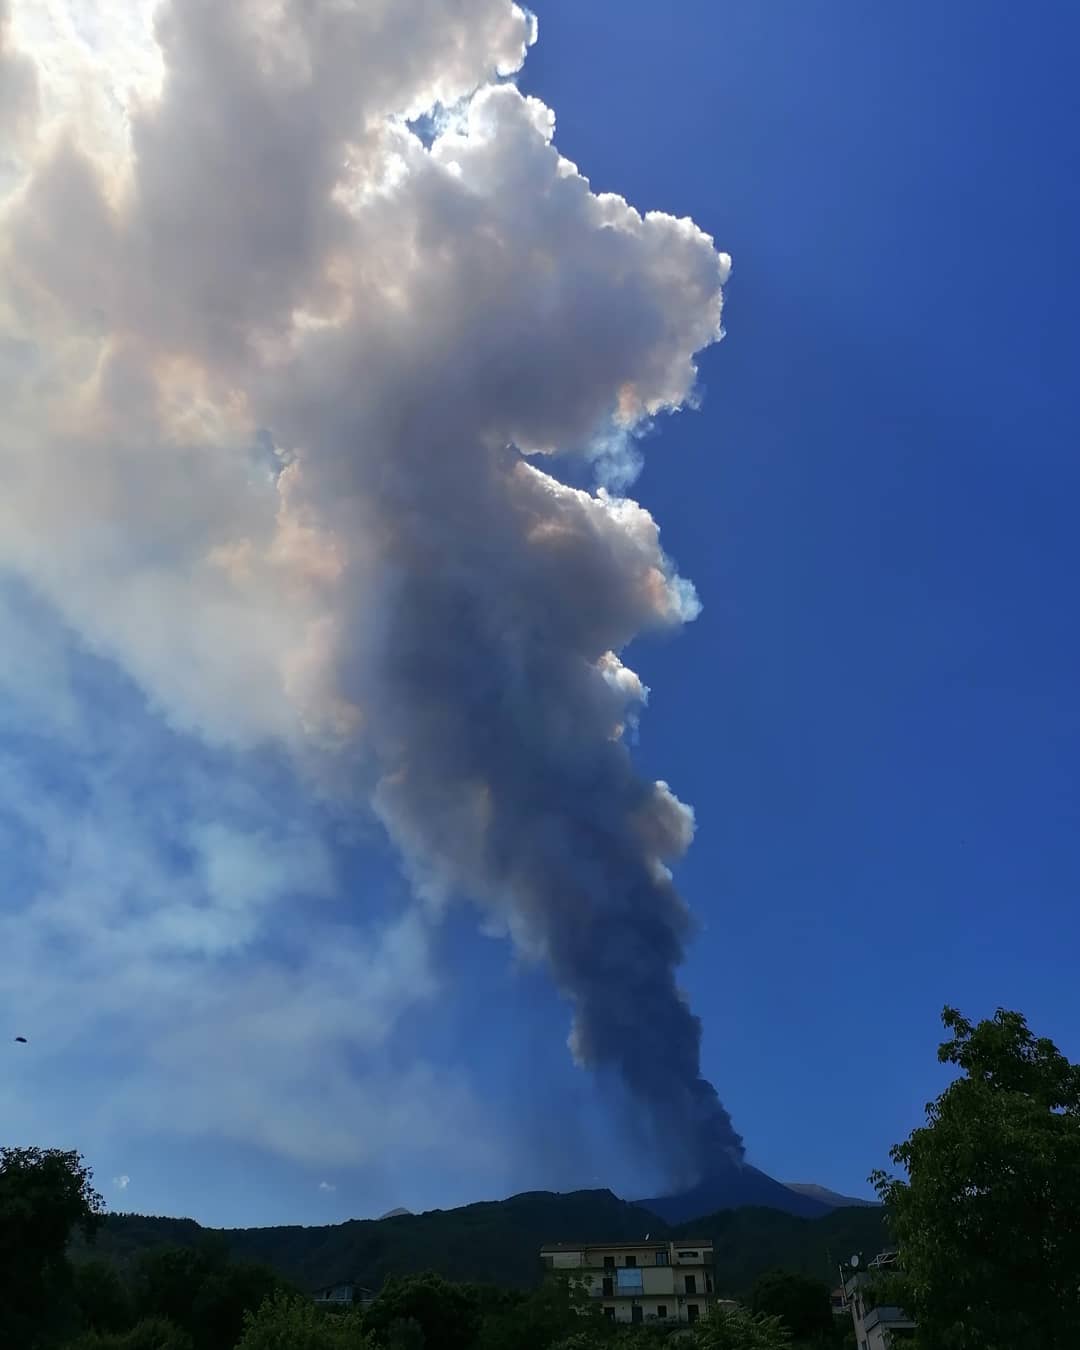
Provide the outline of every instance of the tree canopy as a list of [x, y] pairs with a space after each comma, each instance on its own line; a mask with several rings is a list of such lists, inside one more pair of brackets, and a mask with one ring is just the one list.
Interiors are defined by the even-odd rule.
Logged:
[[243, 1331], [245, 1314], [258, 1309], [265, 1299], [280, 1291], [296, 1293], [279, 1275], [262, 1265], [230, 1260], [224, 1243], [217, 1241], [205, 1241], [195, 1248], [160, 1248], [143, 1253], [135, 1267], [134, 1302], [140, 1316], [164, 1318], [188, 1333], [196, 1350], [232, 1350]]
[[367, 1350], [371, 1343], [365, 1333], [361, 1313], [350, 1311], [340, 1315], [332, 1315], [314, 1305], [310, 1298], [298, 1297], [280, 1291], [262, 1303], [258, 1310], [246, 1313], [243, 1333], [235, 1350]]
[[477, 1344], [478, 1350], [546, 1350], [555, 1345], [574, 1345], [574, 1338], [591, 1337], [608, 1331], [607, 1325], [601, 1326], [601, 1310], [589, 1301], [589, 1297], [566, 1280], [550, 1278], [527, 1296], [516, 1291], [509, 1296], [495, 1297], [488, 1290], [481, 1298], [482, 1319]]
[[132, 1326], [132, 1304], [130, 1293], [113, 1265], [101, 1258], [78, 1263], [73, 1269], [72, 1294], [83, 1324], [91, 1331], [97, 1333], [119, 1333]]
[[879, 1173], [874, 1178], [899, 1247], [902, 1274], [892, 1295], [918, 1321], [918, 1343], [936, 1350], [1065, 1350], [1080, 1345], [1080, 1066], [1071, 1063], [1049, 1039], [1034, 1036], [1021, 1013], [999, 1009], [993, 1018], [974, 1024], [948, 1007], [941, 1018], [950, 1036], [939, 1048], [939, 1061], [957, 1066], [961, 1073], [927, 1109], [927, 1123], [890, 1151], [892, 1160], [907, 1171], [907, 1180]]
[[27, 1350], [47, 1342], [72, 1315], [72, 1272], [66, 1254], [70, 1234], [77, 1228], [92, 1234], [103, 1208], [102, 1198], [93, 1188], [91, 1171], [77, 1152], [52, 1149], [0, 1147], [0, 1304], [11, 1343]]
[[140, 1321], [126, 1331], [109, 1333], [90, 1332], [64, 1347], [64, 1350], [193, 1350], [190, 1335], [165, 1318], [148, 1318]]
[[795, 1339], [805, 1340], [833, 1329], [833, 1317], [829, 1287], [823, 1282], [794, 1272], [775, 1270], [762, 1274], [753, 1286], [750, 1297], [750, 1307], [755, 1312], [777, 1317]]
[[717, 1307], [709, 1317], [695, 1326], [694, 1343], [696, 1350], [789, 1350], [792, 1338], [780, 1318], [738, 1307]]
[[425, 1345], [442, 1350], [469, 1350], [477, 1335], [480, 1325], [480, 1311], [477, 1293], [468, 1287], [451, 1283], [443, 1277], [430, 1273], [387, 1280], [378, 1296], [365, 1314], [365, 1324], [381, 1344], [388, 1345], [396, 1332], [400, 1337], [402, 1324], [413, 1323], [422, 1331]]

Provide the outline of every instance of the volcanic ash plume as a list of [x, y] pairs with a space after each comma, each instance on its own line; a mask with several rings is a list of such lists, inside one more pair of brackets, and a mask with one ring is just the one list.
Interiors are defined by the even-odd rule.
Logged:
[[691, 922], [667, 870], [692, 840], [693, 814], [666, 786], [637, 776], [626, 745], [646, 692], [618, 655], [636, 635], [676, 628], [697, 614], [697, 597], [663, 553], [651, 515], [625, 496], [567, 486], [551, 470], [571, 458], [605, 461], [652, 417], [685, 404], [695, 384], [694, 353], [717, 338], [729, 260], [695, 224], [599, 193], [553, 146], [553, 113], [507, 81], [536, 35], [534, 21], [508, 0], [179, 0], [111, 24], [43, 25], [35, 5], [16, 1], [0, 54], [7, 102], [19, 114], [0, 178], [0, 391], [4, 404], [0, 561], [30, 577], [97, 646], [123, 664], [179, 727], [242, 751], [275, 740], [341, 793], [362, 785], [405, 859], [419, 899], [431, 915], [458, 897], [479, 904], [524, 953], [543, 961], [573, 1007], [572, 1052], [581, 1065], [617, 1071], [664, 1138], [685, 1143], [684, 1178], [742, 1147], [699, 1063], [700, 1027], [674, 981]]

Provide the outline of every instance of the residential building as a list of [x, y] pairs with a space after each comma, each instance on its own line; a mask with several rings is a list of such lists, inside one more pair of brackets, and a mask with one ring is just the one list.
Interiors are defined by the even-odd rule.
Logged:
[[880, 1302], [880, 1296], [875, 1294], [875, 1287], [880, 1287], [881, 1278], [896, 1267], [896, 1252], [884, 1252], [872, 1260], [864, 1270], [853, 1269], [845, 1280], [844, 1297], [852, 1312], [858, 1350], [887, 1350], [898, 1342], [913, 1338], [916, 1324], [902, 1308]]
[[376, 1297], [371, 1291], [353, 1282], [342, 1282], [317, 1289], [313, 1295], [314, 1302], [320, 1306], [367, 1306]]
[[691, 1323], [707, 1316], [717, 1303], [713, 1272], [713, 1246], [711, 1240], [646, 1241], [635, 1243], [550, 1243], [541, 1248], [541, 1260], [549, 1270], [568, 1273], [571, 1279], [600, 1304], [606, 1316], [620, 1323], [669, 1322]]

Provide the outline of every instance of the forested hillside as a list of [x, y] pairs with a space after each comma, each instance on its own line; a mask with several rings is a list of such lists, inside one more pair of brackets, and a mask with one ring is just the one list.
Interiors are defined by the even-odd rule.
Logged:
[[768, 1209], [748, 1208], [728, 1210], [678, 1226], [666, 1225], [652, 1213], [602, 1190], [561, 1194], [534, 1192], [446, 1211], [348, 1222], [335, 1226], [210, 1230], [190, 1220], [113, 1214], [106, 1217], [92, 1249], [81, 1242], [72, 1250], [76, 1260], [94, 1253], [126, 1265], [141, 1251], [157, 1245], [191, 1245], [208, 1240], [222, 1241], [235, 1258], [266, 1263], [307, 1289], [349, 1278], [377, 1290], [387, 1276], [432, 1269], [451, 1279], [525, 1287], [535, 1283], [540, 1275], [538, 1248], [546, 1241], [640, 1240], [645, 1234], [711, 1237], [715, 1243], [717, 1287], [730, 1294], [745, 1291], [760, 1272], [777, 1266], [831, 1280], [839, 1260], [854, 1251], [878, 1249], [885, 1241], [880, 1209], [837, 1209], [818, 1219], [806, 1219]]

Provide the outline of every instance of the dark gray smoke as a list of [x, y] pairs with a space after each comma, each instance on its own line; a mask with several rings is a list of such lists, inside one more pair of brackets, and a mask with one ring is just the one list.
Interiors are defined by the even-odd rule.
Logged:
[[[422, 858], [452, 886], [498, 910], [520, 947], [543, 958], [574, 1007], [573, 1052], [581, 1064], [614, 1068], [646, 1110], [673, 1158], [684, 1148], [682, 1178], [741, 1153], [741, 1143], [713, 1088], [700, 1076], [700, 1025], [676, 987], [691, 920], [663, 864], [680, 856], [692, 833], [692, 818], [663, 785], [641, 780], [624, 742], [613, 733], [640, 695], [608, 652], [621, 635], [614, 597], [630, 578], [618, 569], [586, 528], [571, 527], [552, 554], [539, 543], [526, 544], [537, 487], [530, 469], [493, 455], [488, 476], [439, 560], [399, 539], [392, 558], [398, 572], [379, 653], [379, 745], [390, 766], [376, 798], [385, 822], [410, 856]], [[497, 501], [495, 522], [484, 507]]]
[[[653, 518], [625, 496], [571, 488], [544, 469], [555, 451], [601, 467], [613, 488], [631, 481], [635, 430], [693, 397], [696, 352], [717, 338], [729, 261], [694, 224], [599, 193], [554, 147], [551, 111], [493, 78], [518, 68], [536, 29], [512, 0], [365, 0], [352, 3], [178, 0], [159, 9], [160, 87], [108, 90], [78, 133], [100, 138], [91, 162], [71, 139], [44, 140], [3, 223], [11, 274], [20, 350], [51, 352], [48, 379], [3, 385], [12, 466], [5, 480], [5, 549], [100, 647], [118, 656], [179, 725], [244, 744], [284, 740], [325, 784], [364, 783], [430, 913], [457, 897], [478, 903], [523, 952], [546, 963], [573, 1008], [572, 1052], [582, 1065], [617, 1071], [665, 1142], [685, 1141], [682, 1179], [741, 1153], [741, 1142], [700, 1067], [701, 1028], [675, 984], [692, 923], [668, 871], [692, 840], [693, 814], [663, 784], [642, 781], [626, 746], [646, 693], [618, 656], [635, 637], [692, 620], [698, 600], [662, 551]], [[425, 147], [406, 122], [437, 106], [438, 137]], [[42, 88], [43, 117], [76, 77]], [[124, 544], [106, 555], [93, 544], [105, 527]], [[54, 52], [42, 70], [66, 70]], [[128, 98], [129, 119], [109, 120]]]

